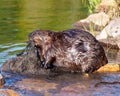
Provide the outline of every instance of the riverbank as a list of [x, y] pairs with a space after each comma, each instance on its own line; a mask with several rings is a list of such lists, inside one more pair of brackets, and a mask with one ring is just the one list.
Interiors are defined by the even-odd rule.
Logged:
[[95, 11], [96, 12], [90, 15], [86, 18], [79, 21], [72, 25], [76, 28], [86, 30], [92, 33], [102, 44], [102, 45], [106, 46], [110, 46], [108, 47], [111, 48], [120, 49], [120, 43], [119, 45], [120, 39], [119, 41], [120, 31], [120, 22], [119, 24], [120, 20], [120, 1], [118, 0], [111, 0], [105, 1], [107, 0], [102, 0], [100, 4], [96, 7]]

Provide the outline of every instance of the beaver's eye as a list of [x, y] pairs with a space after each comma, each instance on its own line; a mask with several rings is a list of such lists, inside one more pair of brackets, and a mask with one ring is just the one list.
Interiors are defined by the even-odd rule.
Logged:
[[48, 40], [49, 42], [48, 37], [44, 37], [44, 40], [46, 43]]

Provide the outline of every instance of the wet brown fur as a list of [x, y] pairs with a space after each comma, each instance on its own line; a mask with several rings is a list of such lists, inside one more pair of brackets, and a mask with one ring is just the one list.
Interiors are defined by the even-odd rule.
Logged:
[[44, 68], [46, 68], [52, 64], [57, 67], [62, 67], [68, 69], [66, 70], [74, 71], [78, 71], [88, 73], [90, 73], [98, 69], [102, 66], [108, 63], [105, 53], [102, 47], [98, 41], [96, 40], [94, 36], [93, 36], [89, 33], [85, 31], [76, 29], [70, 29], [60, 32], [55, 32], [47, 30], [39, 30], [32, 32], [29, 36], [29, 41], [34, 42], [35, 47], [38, 48], [39, 53], [41, 61], [45, 63], [44, 66]]

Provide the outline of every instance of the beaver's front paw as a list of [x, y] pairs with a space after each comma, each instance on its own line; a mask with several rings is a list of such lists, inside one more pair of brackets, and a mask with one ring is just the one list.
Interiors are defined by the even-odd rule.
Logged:
[[51, 67], [51, 65], [50, 64], [46, 64], [45, 60], [44, 62], [43, 60], [40, 65], [40, 67], [46, 69], [50, 69]]
[[41, 68], [44, 68], [45, 65], [45, 61], [42, 61], [40, 65]]
[[53, 64], [45, 64], [44, 67], [46, 69], [52, 69], [54, 67]]

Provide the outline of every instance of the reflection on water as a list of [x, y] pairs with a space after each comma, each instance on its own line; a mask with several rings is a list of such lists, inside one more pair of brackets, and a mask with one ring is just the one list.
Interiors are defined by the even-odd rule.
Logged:
[[4, 62], [4, 61], [12, 56], [12, 57], [16, 55], [13, 55], [18, 51], [24, 48], [25, 44], [24, 44], [27, 40], [27, 38], [28, 34], [34, 30], [41, 29], [48, 29], [58, 31], [58, 30], [62, 30], [70, 28], [72, 24], [80, 19], [85, 18], [89, 13], [89, 8], [87, 0], [0, 0], [0, 64]]
[[4, 45], [0, 45], [0, 52], [1, 50], [0, 55], [0, 59], [1, 57], [0, 64], [1, 64], [7, 60], [5, 59], [9, 59], [16, 56], [16, 53], [19, 52], [24, 49], [26, 44], [24, 43], [20, 43], [16, 44], [12, 44]]

